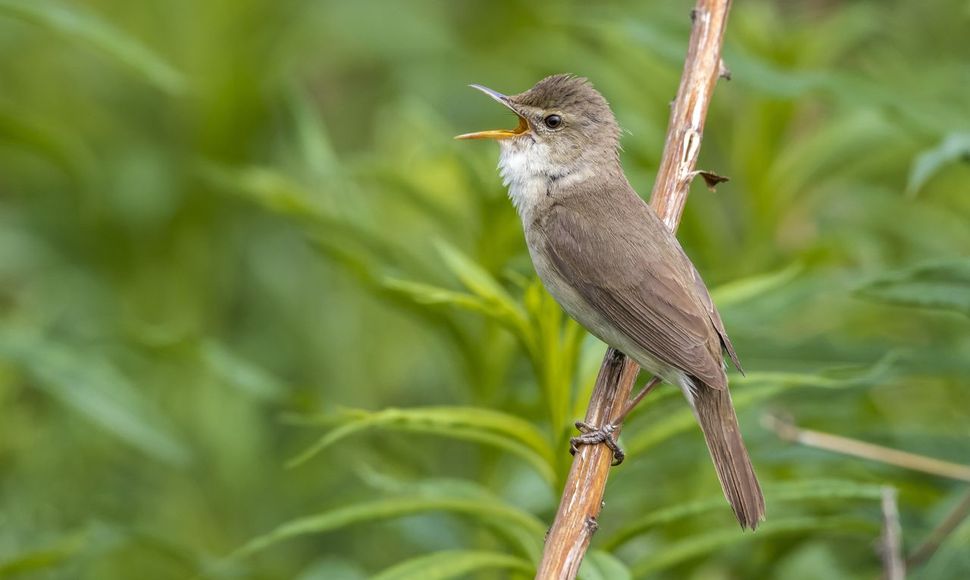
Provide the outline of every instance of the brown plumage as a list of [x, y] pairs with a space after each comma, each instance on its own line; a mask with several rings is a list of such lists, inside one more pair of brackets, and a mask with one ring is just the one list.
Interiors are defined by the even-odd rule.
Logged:
[[[584, 79], [559, 74], [543, 80], [527, 92], [509, 97], [483, 89], [526, 121], [517, 131], [481, 133], [463, 137], [498, 137], [502, 151], [500, 167], [510, 195], [521, 216], [532, 261], [546, 288], [569, 314], [600, 339], [635, 359], [642, 367], [683, 390], [702, 429], [723, 490], [741, 525], [754, 529], [764, 517], [764, 498], [742, 438], [731, 400], [724, 365], [725, 350], [740, 371], [740, 363], [706, 287], [678, 242], [649, 205], [636, 194], [624, 175], [618, 156], [619, 128], [606, 100]], [[549, 116], [560, 117], [550, 124]]]

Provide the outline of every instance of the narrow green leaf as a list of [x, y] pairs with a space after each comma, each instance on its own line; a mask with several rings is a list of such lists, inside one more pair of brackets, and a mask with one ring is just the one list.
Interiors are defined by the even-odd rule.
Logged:
[[[733, 390], [732, 395], [735, 408], [739, 410], [790, 389], [803, 387], [824, 388], [847, 388], [861, 384], [868, 384], [883, 374], [895, 358], [892, 353], [869, 368], [862, 371], [855, 370], [846, 373], [841, 369], [833, 369], [829, 375], [773, 372], [751, 372], [746, 376], [733, 378], [733, 384], [742, 388]], [[627, 456], [636, 455], [675, 435], [693, 428], [695, 424], [695, 419], [688, 405], [682, 407], [650, 423], [649, 427], [641, 430], [626, 439]]]
[[64, 126], [42, 117], [33, 116], [19, 107], [0, 101], [0, 137], [13, 142], [42, 156], [61, 167], [74, 181], [84, 188], [91, 188], [97, 168], [97, 160], [93, 153], [79, 137], [76, 131], [67, 130]]
[[463, 550], [438, 552], [413, 558], [385, 570], [373, 576], [373, 580], [445, 580], [467, 576], [475, 572], [485, 570], [512, 570], [528, 573], [534, 573], [534, 566], [528, 561], [521, 558], [494, 552]]
[[579, 580], [629, 580], [633, 577], [627, 565], [608, 552], [601, 549], [599, 550], [593, 550], [587, 553], [582, 562], [578, 575]]
[[455, 247], [443, 240], [437, 240], [436, 245], [438, 250], [447, 266], [459, 279], [462, 283], [477, 295], [500, 302], [506, 302], [511, 306], [516, 305], [512, 298], [491, 274]]
[[10, 556], [0, 563], [0, 578], [8, 578], [21, 577], [25, 574], [34, 573], [58, 567], [79, 553], [85, 545], [85, 537], [81, 534], [72, 534], [43, 549], [29, 551]]
[[906, 191], [909, 196], [915, 196], [929, 180], [944, 167], [957, 161], [970, 161], [970, 133], [956, 133], [948, 136], [937, 146], [922, 153], [915, 160], [910, 172]]
[[[880, 501], [882, 486], [842, 480], [813, 480], [798, 482], [778, 484], [765, 489], [766, 502], [774, 508], [779, 504], [840, 499], [859, 499]], [[633, 538], [650, 530], [678, 521], [724, 508], [725, 502], [721, 495], [713, 498], [689, 502], [663, 508], [647, 514], [626, 525], [604, 541], [601, 548], [611, 551]]]
[[470, 516], [485, 522], [494, 527], [511, 527], [527, 533], [536, 540], [536, 547], [545, 533], [545, 526], [532, 515], [502, 502], [443, 497], [432, 498], [412, 497], [376, 500], [349, 505], [314, 515], [298, 518], [285, 523], [268, 533], [253, 539], [233, 554], [232, 558], [246, 557], [266, 549], [286, 540], [307, 535], [329, 532], [355, 524], [392, 519], [415, 514], [440, 511]]
[[518, 320], [503, 316], [504, 312], [498, 311], [490, 306], [487, 302], [477, 296], [422, 283], [387, 277], [381, 281], [383, 287], [391, 291], [408, 297], [417, 303], [427, 305], [448, 305], [490, 316], [517, 331]]
[[294, 118], [297, 140], [303, 163], [312, 175], [326, 175], [339, 170], [339, 161], [323, 121], [315, 107], [314, 103], [304, 90], [294, 86], [288, 93], [288, 103], [290, 111]]
[[[423, 407], [408, 409], [391, 408], [373, 412], [362, 410], [344, 410], [345, 422], [325, 434], [312, 446], [288, 463], [291, 467], [301, 464], [335, 443], [351, 435], [372, 428], [389, 429], [450, 437], [496, 446], [522, 457], [548, 481], [552, 481], [554, 477], [552, 470], [554, 459], [552, 448], [541, 431], [531, 423], [512, 415], [488, 409], [465, 407]], [[325, 417], [324, 422], [331, 422], [333, 418]]]
[[445, 264], [466, 287], [476, 295], [485, 300], [490, 307], [498, 311], [495, 315], [504, 319], [508, 319], [510, 326], [516, 329], [518, 334], [527, 345], [530, 343], [532, 334], [527, 315], [525, 311], [494, 278], [491, 274], [455, 247], [442, 240], [437, 240], [436, 246]]
[[917, 265], [908, 269], [884, 275], [868, 282], [857, 290], [858, 296], [881, 302], [903, 306], [920, 307], [953, 311], [970, 316], [970, 259], [960, 258], [942, 261], [934, 261]]
[[262, 368], [240, 357], [221, 344], [213, 341], [207, 341], [200, 345], [200, 353], [205, 363], [228, 384], [253, 397], [266, 400], [277, 400], [285, 394], [285, 389], [281, 381]]
[[657, 551], [655, 555], [645, 558], [633, 566], [633, 576], [639, 578], [734, 545], [748, 542], [753, 540], [761, 541], [774, 536], [828, 530], [851, 534], [863, 532], [869, 534], [877, 533], [879, 528], [878, 524], [857, 518], [833, 517], [820, 518], [806, 517], [780, 520], [771, 520], [763, 524], [756, 533], [745, 533], [735, 528], [713, 531], [692, 536], [686, 540], [667, 545]]
[[176, 95], [186, 91], [187, 81], [180, 72], [136, 39], [121, 31], [100, 17], [75, 4], [69, 5], [49, 0], [0, 0], [0, 13], [40, 26], [86, 46], [95, 48], [165, 92]]
[[186, 464], [191, 458], [190, 450], [165, 424], [164, 419], [119, 370], [104, 358], [75, 350], [69, 346], [40, 340], [23, 339], [17, 332], [0, 332], [0, 355], [18, 363], [32, 378], [39, 388], [123, 442], [163, 461], [177, 465]]
[[782, 269], [739, 279], [719, 286], [713, 289], [711, 293], [713, 300], [720, 308], [727, 305], [740, 303], [766, 294], [794, 280], [804, 269], [800, 263], [794, 263]]

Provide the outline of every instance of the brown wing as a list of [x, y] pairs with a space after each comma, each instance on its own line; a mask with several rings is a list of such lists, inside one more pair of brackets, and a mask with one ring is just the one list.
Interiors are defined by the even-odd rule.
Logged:
[[[634, 342], [655, 358], [697, 378], [712, 388], [721, 389], [726, 387], [721, 351], [722, 344], [731, 345], [715, 326], [715, 321], [720, 322], [706, 289], [677, 242], [652, 210], [631, 191], [631, 196], [578, 195], [570, 197], [548, 208], [542, 221], [543, 242], [550, 261], [588, 303]], [[698, 283], [704, 294], [698, 295]]]
[[745, 374], [735, 350], [728, 336], [725, 328], [708, 290], [696, 268], [692, 263], [690, 264], [695, 286], [696, 294], [701, 301], [710, 318], [713, 325], [719, 336], [722, 348], [727, 352], [735, 368], [743, 375]]

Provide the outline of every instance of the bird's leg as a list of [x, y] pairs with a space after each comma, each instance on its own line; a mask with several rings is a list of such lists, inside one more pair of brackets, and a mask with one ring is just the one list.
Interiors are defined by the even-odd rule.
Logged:
[[570, 439], [570, 453], [574, 455], [580, 445], [593, 445], [601, 443], [606, 444], [613, 454], [613, 466], [619, 465], [625, 458], [625, 454], [617, 443], [614, 435], [626, 417], [661, 381], [660, 377], [655, 376], [632, 398], [626, 404], [621, 412], [614, 420], [600, 428], [595, 428], [584, 422], [579, 421], [575, 423], [576, 428], [583, 434]]

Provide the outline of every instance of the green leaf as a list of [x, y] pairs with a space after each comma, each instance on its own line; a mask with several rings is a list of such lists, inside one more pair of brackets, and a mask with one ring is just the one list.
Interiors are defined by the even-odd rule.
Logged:
[[532, 333], [525, 310], [508, 293], [494, 278], [490, 273], [459, 250], [443, 240], [437, 240], [436, 246], [445, 264], [465, 286], [477, 296], [486, 301], [489, 307], [496, 310], [495, 316], [508, 320], [511, 327], [515, 329], [524, 342], [528, 345], [532, 339]]
[[800, 263], [793, 263], [785, 268], [777, 271], [760, 274], [736, 280], [719, 286], [712, 290], [711, 294], [714, 301], [721, 308], [727, 305], [740, 303], [769, 293], [787, 284], [796, 278], [805, 269]]
[[200, 345], [200, 353], [204, 362], [219, 376], [228, 384], [253, 397], [265, 400], [277, 400], [284, 396], [285, 389], [281, 381], [262, 368], [240, 357], [221, 344], [214, 341], [207, 341]]
[[935, 261], [917, 265], [908, 269], [883, 275], [868, 282], [857, 290], [858, 296], [877, 301], [897, 305], [955, 311], [970, 317], [970, 259], [960, 258], [941, 261]]
[[16, 332], [0, 332], [0, 355], [16, 362], [31, 376], [38, 387], [62, 403], [73, 409], [97, 426], [114, 435], [124, 442], [160, 460], [177, 465], [187, 464], [192, 456], [190, 450], [165, 424], [165, 420], [118, 369], [105, 358], [76, 350], [66, 345], [38, 340], [25, 339]]
[[528, 573], [534, 573], [534, 567], [529, 561], [502, 553], [466, 550], [455, 550], [438, 552], [413, 558], [385, 570], [372, 577], [375, 580], [443, 580], [464, 577], [481, 570], [512, 570]]
[[580, 567], [578, 575], [579, 580], [630, 580], [632, 577], [631, 572], [625, 564], [613, 555], [603, 550], [592, 550], [586, 554]]
[[486, 315], [511, 326], [513, 330], [517, 330], [518, 321], [502, 316], [503, 312], [498, 311], [490, 306], [486, 301], [476, 296], [427, 284], [388, 277], [382, 280], [382, 285], [388, 290], [408, 297], [417, 303], [427, 305], [445, 305], [452, 306]]
[[42, 27], [75, 41], [82, 45], [91, 46], [137, 74], [158, 88], [170, 94], [176, 95], [184, 92], [187, 84], [185, 77], [176, 69], [140, 42], [115, 27], [100, 17], [74, 4], [70, 6], [48, 0], [0, 0], [0, 16], [5, 14]]
[[518, 546], [529, 558], [537, 554], [539, 542], [545, 533], [545, 525], [530, 514], [497, 500], [482, 500], [448, 497], [403, 497], [370, 501], [348, 505], [318, 514], [298, 518], [285, 523], [266, 534], [255, 538], [234, 553], [230, 558], [243, 558], [264, 550], [286, 540], [307, 535], [334, 531], [355, 524], [392, 519], [415, 514], [440, 511], [470, 516], [496, 528], [510, 528], [528, 535], [536, 540], [532, 546]]
[[[316, 443], [287, 464], [292, 467], [303, 463], [333, 444], [351, 435], [372, 428], [388, 429], [436, 435], [473, 441], [502, 448], [523, 458], [531, 465], [548, 481], [554, 481], [552, 466], [554, 462], [553, 450], [541, 431], [531, 423], [513, 415], [487, 409], [468, 407], [424, 407], [407, 409], [391, 408], [373, 412], [362, 410], [345, 410], [343, 422], [320, 438]], [[333, 421], [332, 417], [325, 416], [321, 420], [328, 423]]]
[[906, 191], [909, 196], [915, 196], [929, 180], [945, 166], [958, 161], [970, 161], [970, 133], [956, 133], [948, 136], [937, 146], [922, 153], [916, 158], [910, 171]]
[[[778, 504], [782, 504], [821, 500], [846, 499], [860, 499], [880, 501], [883, 486], [842, 480], [813, 480], [779, 484], [765, 488], [766, 503], [775, 508]], [[603, 542], [602, 549], [611, 551], [635, 537], [653, 529], [712, 511], [723, 509], [725, 502], [721, 495], [713, 498], [689, 502], [663, 508], [645, 515], [623, 527]]]
[[0, 578], [13, 578], [29, 573], [35, 573], [57, 567], [65, 563], [80, 552], [85, 545], [85, 537], [81, 534], [72, 534], [45, 548], [25, 552], [8, 557], [0, 563]]
[[4, 140], [8, 140], [33, 151], [61, 167], [80, 187], [87, 189], [92, 187], [97, 169], [97, 160], [92, 152], [74, 131], [68, 130], [62, 125], [41, 117], [33, 116], [21, 108], [0, 102], [0, 135]]
[[720, 530], [694, 535], [688, 539], [664, 546], [656, 551], [655, 555], [642, 560], [633, 566], [633, 573], [635, 577], [645, 576], [734, 545], [748, 542], [752, 540], [761, 541], [774, 536], [828, 530], [849, 533], [864, 532], [868, 534], [878, 533], [879, 526], [875, 523], [855, 518], [835, 517], [818, 518], [812, 517], [768, 520], [754, 533], [745, 533], [735, 528]]
[[[744, 387], [732, 391], [733, 405], [739, 410], [790, 389], [803, 387], [826, 388], [847, 388], [861, 384], [868, 384], [883, 375], [894, 359], [894, 355], [891, 353], [864, 371], [855, 370], [845, 373], [843, 369], [832, 369], [830, 375], [795, 373], [771, 372], [749, 372], [747, 376], [732, 378], [732, 385]], [[626, 448], [628, 457], [638, 454], [675, 435], [694, 428], [695, 420], [690, 407], [686, 405], [651, 422], [648, 427], [637, 432], [626, 439]]]

